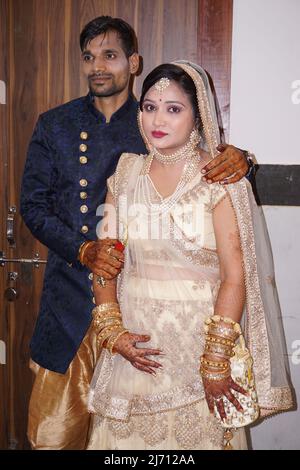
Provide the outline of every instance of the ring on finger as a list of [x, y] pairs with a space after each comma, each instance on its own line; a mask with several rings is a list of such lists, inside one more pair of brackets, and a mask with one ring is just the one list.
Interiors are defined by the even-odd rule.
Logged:
[[112, 250], [112, 246], [109, 246], [106, 251], [108, 255], [109, 253], [109, 256]]

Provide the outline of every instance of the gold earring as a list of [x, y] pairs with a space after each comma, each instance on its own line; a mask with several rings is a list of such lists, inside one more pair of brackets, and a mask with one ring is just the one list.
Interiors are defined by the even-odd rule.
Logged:
[[190, 135], [190, 142], [193, 147], [197, 147], [201, 141], [201, 136], [198, 130], [197, 129], [193, 129]]

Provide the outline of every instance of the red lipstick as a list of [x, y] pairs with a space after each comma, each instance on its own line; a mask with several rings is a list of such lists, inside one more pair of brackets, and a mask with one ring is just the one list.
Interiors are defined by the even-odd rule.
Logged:
[[167, 135], [168, 135], [168, 134], [161, 131], [154, 131], [151, 133], [154, 138], [161, 138]]

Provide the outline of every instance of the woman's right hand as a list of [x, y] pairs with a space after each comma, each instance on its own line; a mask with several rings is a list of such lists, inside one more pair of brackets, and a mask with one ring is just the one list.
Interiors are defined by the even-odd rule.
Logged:
[[147, 356], [154, 355], [163, 355], [162, 351], [158, 349], [142, 348], [137, 348], [136, 345], [137, 342], [147, 342], [151, 339], [149, 335], [140, 335], [128, 332], [121, 335], [114, 345], [113, 351], [121, 355], [133, 365], [137, 369], [148, 373], [154, 375], [156, 375], [155, 369], [163, 367], [162, 365], [155, 361], [148, 359]]
[[104, 277], [107, 281], [115, 278], [120, 272], [123, 267], [124, 259], [124, 253], [121, 252], [113, 247], [119, 241], [115, 239], [103, 239], [90, 243], [84, 253], [83, 261], [84, 265], [88, 267], [95, 275]]

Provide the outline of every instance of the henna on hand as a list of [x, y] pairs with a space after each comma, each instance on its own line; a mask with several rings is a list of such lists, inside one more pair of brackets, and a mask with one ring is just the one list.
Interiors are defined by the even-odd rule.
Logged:
[[221, 419], [225, 420], [226, 416], [223, 399], [225, 397], [234, 405], [237, 410], [243, 412], [243, 408], [235, 396], [232, 394], [231, 389], [232, 389], [242, 394], [247, 395], [247, 391], [245, 390], [233, 381], [232, 377], [229, 377], [223, 380], [216, 381], [205, 379], [203, 377], [203, 384], [206, 398], [209, 409], [212, 414], [214, 411], [214, 405], [216, 405], [218, 411], [221, 417]]
[[242, 151], [231, 145], [225, 144], [220, 144], [217, 148], [221, 153], [211, 160], [201, 171], [206, 173], [202, 178], [209, 183], [222, 182], [222, 184], [229, 184], [238, 181], [248, 173], [249, 166]]
[[115, 249], [114, 246], [119, 241], [114, 239], [106, 239], [102, 240], [99, 240], [90, 244], [87, 248], [84, 253], [83, 263], [95, 274], [103, 277], [107, 280], [110, 280], [116, 277], [120, 272], [123, 267], [124, 259], [124, 254], [118, 250]]
[[125, 333], [117, 340], [114, 346], [114, 351], [121, 355], [133, 365], [137, 369], [156, 376], [155, 369], [163, 367], [159, 362], [150, 359], [146, 356], [155, 355], [161, 355], [162, 351], [158, 349], [144, 348], [137, 348], [136, 345], [137, 342], [147, 342], [150, 340], [150, 336], [146, 335], [141, 335], [130, 333]]

